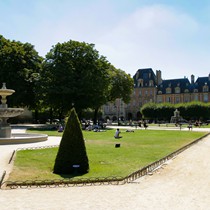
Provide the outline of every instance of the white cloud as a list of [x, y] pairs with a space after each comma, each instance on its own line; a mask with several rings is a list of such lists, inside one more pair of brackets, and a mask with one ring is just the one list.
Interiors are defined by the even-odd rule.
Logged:
[[83, 4], [73, 4], [66, 0], [63, 4], [55, 3], [47, 5], [40, 1], [34, 5], [34, 10], [30, 12], [11, 15], [8, 23], [6, 17], [0, 24], [3, 33], [11, 35], [4, 37], [8, 38], [32, 43], [40, 54], [44, 56], [51, 48], [51, 47], [59, 42], [67, 41], [71, 39], [95, 44], [100, 54], [106, 56], [109, 61], [117, 68], [121, 68], [132, 75], [140, 68], [150, 67], [155, 70], [160, 69], [164, 78], [179, 78], [193, 74], [196, 76], [206, 76], [209, 74], [210, 58], [209, 20], [208, 19], [202, 24], [198, 20], [184, 12], [175, 8], [164, 5], [153, 5], [141, 7], [136, 7], [136, 10], [129, 14], [128, 12], [120, 13], [116, 6], [106, 1], [91, 1], [84, 6]]
[[[154, 69], [159, 69], [163, 71], [163, 76], [167, 78], [174, 78], [187, 76], [193, 73], [194, 74], [200, 75], [200, 68], [206, 68], [205, 74], [208, 74], [209, 61], [206, 59], [209, 55], [203, 55], [202, 48], [198, 45], [202, 45], [200, 31], [202, 30], [198, 22], [189, 16], [173, 9], [162, 5], [158, 5], [154, 6], [146, 7], [137, 10], [125, 19], [120, 22], [118, 26], [104, 36], [97, 40], [97, 45], [100, 49], [116, 67], [121, 68], [126, 71], [131, 73], [133, 75], [138, 68], [151, 67]], [[198, 59], [203, 59], [203, 63], [198, 62]]]

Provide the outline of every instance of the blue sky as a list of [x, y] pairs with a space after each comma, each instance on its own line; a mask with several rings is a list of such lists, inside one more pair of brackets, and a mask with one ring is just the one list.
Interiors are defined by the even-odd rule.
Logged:
[[24, 0], [1, 0], [0, 5], [1, 10], [0, 17], [0, 34], [6, 38], [12, 40], [31, 43], [42, 57], [49, 52], [52, 46], [56, 44], [71, 40], [83, 41], [87, 43], [93, 43], [100, 54], [106, 56], [109, 61], [117, 68], [121, 69], [133, 76], [139, 68], [153, 68], [153, 70], [161, 70], [163, 79], [180, 78], [188, 77], [190, 80], [190, 75], [194, 74], [195, 78], [206, 76], [210, 73], [210, 1], [206, 0], [103, 0], [36, 0], [32, 1]]

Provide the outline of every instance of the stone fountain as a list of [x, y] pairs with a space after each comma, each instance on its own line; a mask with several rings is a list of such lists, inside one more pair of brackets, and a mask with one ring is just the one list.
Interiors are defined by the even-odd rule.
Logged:
[[11, 136], [11, 127], [7, 122], [7, 121], [9, 118], [18, 116], [23, 113], [24, 110], [21, 108], [8, 108], [7, 103], [6, 103], [7, 101], [6, 97], [13, 94], [16, 91], [9, 89], [7, 89], [5, 83], [3, 83], [3, 85], [1, 89], [0, 90], [1, 101], [0, 110], [0, 138], [10, 138]]
[[20, 108], [8, 108], [7, 101], [7, 96], [8, 96], [12, 95], [15, 91], [11, 89], [7, 89], [6, 87], [6, 83], [3, 83], [3, 85], [1, 89], [0, 90], [1, 101], [0, 108], [0, 144], [6, 144], [25, 143], [36, 142], [43, 141], [47, 140], [47, 135], [39, 134], [28, 134], [24, 133], [18, 134], [12, 134], [10, 125], [7, 121], [9, 118], [14, 117], [21, 115], [24, 111], [24, 109]]

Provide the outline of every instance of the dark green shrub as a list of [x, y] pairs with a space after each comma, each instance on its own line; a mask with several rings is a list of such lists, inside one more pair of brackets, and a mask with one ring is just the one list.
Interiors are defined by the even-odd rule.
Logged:
[[82, 131], [80, 122], [76, 113], [74, 107], [71, 111], [61, 140], [54, 167], [54, 173], [59, 174], [72, 174], [77, 173], [81, 174], [88, 173], [89, 169], [89, 165], [88, 158], [86, 153], [86, 149]]

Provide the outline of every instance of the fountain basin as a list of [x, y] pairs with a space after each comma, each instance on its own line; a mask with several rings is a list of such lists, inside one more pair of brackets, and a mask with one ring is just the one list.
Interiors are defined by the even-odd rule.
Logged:
[[10, 138], [0, 138], [0, 145], [17, 144], [32, 143], [46, 141], [48, 139], [48, 135], [44, 134], [37, 134], [33, 133], [35, 134], [21, 133], [15, 133], [13, 134], [12, 134]]
[[3, 96], [7, 96], [12, 95], [15, 91], [11, 89], [6, 89], [2, 88], [4, 89], [0, 89], [0, 95]]
[[20, 108], [0, 108], [0, 118], [7, 118], [14, 117], [18, 116], [24, 112], [24, 109]]

